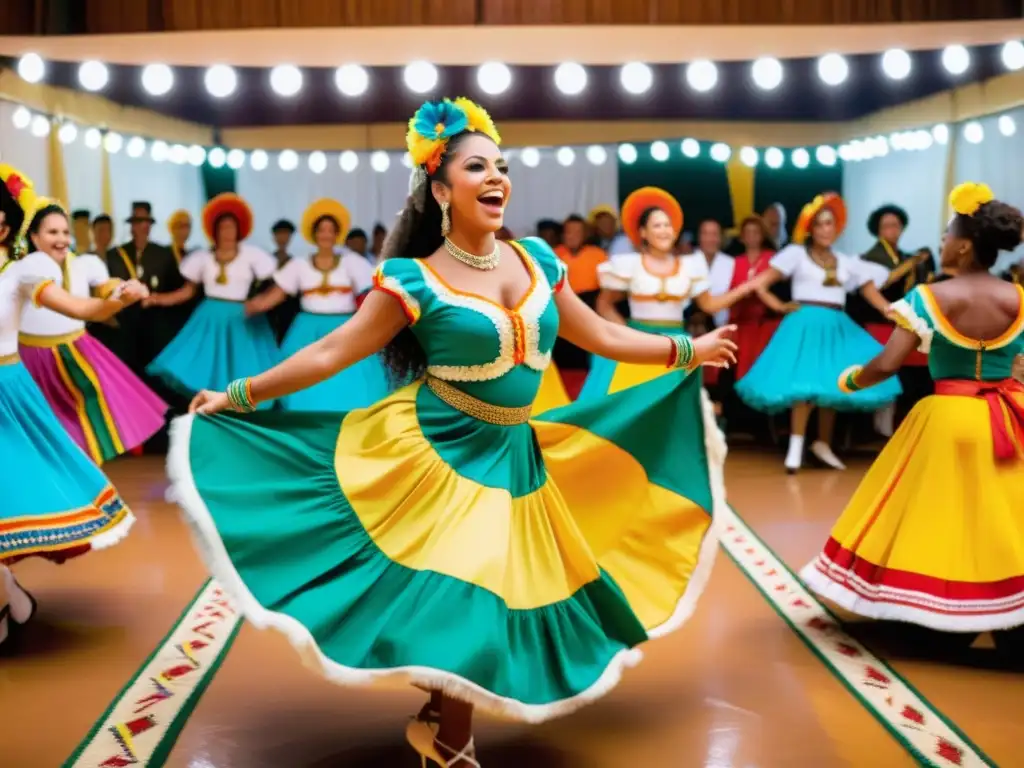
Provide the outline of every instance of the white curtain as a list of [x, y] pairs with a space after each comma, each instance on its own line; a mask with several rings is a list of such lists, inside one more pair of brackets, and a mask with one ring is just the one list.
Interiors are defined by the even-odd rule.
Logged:
[[[110, 157], [114, 212], [115, 236], [117, 240], [129, 239], [129, 227], [124, 221], [131, 213], [131, 207], [134, 202], [150, 202], [155, 220], [151, 236], [154, 242], [165, 244], [171, 240], [166, 225], [169, 214], [180, 208], [188, 211], [193, 217], [193, 233], [190, 243], [192, 247], [204, 245], [200, 217], [206, 198], [200, 168], [185, 164], [179, 165], [168, 161], [156, 162], [152, 160], [148, 151], [137, 159], [126, 155], [124, 149]], [[96, 177], [95, 186], [101, 186], [101, 177]], [[69, 189], [71, 184], [71, 171], [68, 167]]]
[[927, 150], [889, 150], [888, 155], [858, 162], [846, 162], [843, 171], [843, 196], [848, 208], [848, 226], [837, 245], [839, 251], [852, 255], [862, 254], [876, 242], [867, 229], [867, 219], [874, 210], [885, 204], [896, 204], [908, 213], [909, 223], [900, 241], [901, 249], [911, 252], [921, 247], [930, 247], [937, 258], [941, 235], [947, 222], [945, 179], [949, 145], [932, 144]]
[[[1003, 121], [1004, 127], [1009, 128], [1012, 120], [1013, 134], [1006, 137], [1000, 129], [1000, 116], [991, 116], [980, 120], [984, 133], [981, 143], [973, 144], [963, 138], [962, 128], [958, 129], [956, 139], [955, 183], [970, 181], [986, 183], [991, 187], [996, 198], [1024, 209], [1024, 179], [1021, 175], [1018, 161], [1024, 154], [1024, 109], [1017, 109], [1006, 114], [1010, 121]], [[1015, 252], [1002, 254], [994, 271], [1001, 272], [1024, 257], [1024, 248], [1018, 248]]]
[[[115, 239], [122, 240], [129, 238], [128, 225], [123, 222], [130, 215], [132, 202], [150, 202], [157, 222], [152, 234], [154, 241], [164, 243], [170, 239], [165, 226], [168, 215], [178, 208], [189, 210], [197, 224], [193, 244], [199, 244], [198, 220], [205, 198], [200, 168], [195, 166], [153, 161], [148, 151], [138, 158], [129, 157], [123, 148], [110, 157], [111, 186], [114, 210], [110, 212], [114, 219]], [[49, 137], [39, 138], [26, 129], [15, 129], [12, 116], [19, 105], [0, 100], [0, 159], [20, 169], [32, 179], [41, 194], [49, 194]], [[80, 127], [76, 139], [62, 147], [69, 199], [66, 203], [71, 210], [87, 209], [93, 217], [102, 212], [102, 150], [87, 147], [84, 140], [85, 131]]]
[[11, 165], [27, 175], [35, 184], [38, 192], [45, 194], [48, 182], [49, 166], [47, 138], [37, 138], [29, 130], [14, 128], [13, 117], [19, 105], [6, 101], [0, 101], [0, 161]]
[[[320, 175], [309, 170], [307, 154], [300, 156], [299, 167], [292, 171], [281, 171], [275, 155], [271, 155], [269, 168], [258, 172], [248, 163], [237, 173], [237, 191], [253, 208], [256, 223], [252, 242], [264, 248], [271, 248], [271, 226], [282, 217], [298, 224], [306, 207], [317, 198], [331, 197], [343, 203], [352, 214], [352, 226], [369, 231], [378, 221], [388, 228], [405, 203], [411, 170], [402, 162], [402, 153], [390, 152], [388, 170], [375, 172], [370, 165], [370, 153], [358, 153], [359, 163], [353, 172], [341, 170], [338, 153], [328, 153], [327, 169]], [[554, 150], [542, 150], [540, 163], [534, 169], [522, 164], [518, 150], [509, 151], [513, 193], [504, 224], [518, 237], [534, 234], [536, 221], [543, 218], [563, 219], [571, 213], [585, 214], [597, 204], [615, 204], [619, 201], [614, 147], [606, 147], [608, 158], [603, 165], [596, 166], [587, 161], [581, 148], [576, 150], [574, 162], [566, 168], [557, 162]]]

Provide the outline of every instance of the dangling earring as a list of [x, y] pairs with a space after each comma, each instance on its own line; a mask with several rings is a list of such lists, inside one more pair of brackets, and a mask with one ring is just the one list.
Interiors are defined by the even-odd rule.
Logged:
[[451, 230], [451, 223], [449, 214], [450, 204], [447, 202], [441, 202], [440, 206], [442, 214], [441, 228], [441, 232], [444, 237], [447, 237]]

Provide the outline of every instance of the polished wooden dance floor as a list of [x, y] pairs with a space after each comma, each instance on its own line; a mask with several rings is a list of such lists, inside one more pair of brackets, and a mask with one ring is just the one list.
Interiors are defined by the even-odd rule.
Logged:
[[[786, 570], [744, 542], [758, 538], [794, 570], [815, 553], [866, 466], [861, 460], [844, 473], [809, 470], [794, 479], [783, 474], [780, 457], [738, 449], [729, 458], [727, 480], [731, 505], [756, 536], [730, 525], [734, 555], [746, 551], [766, 576], [753, 578], [722, 552], [695, 616], [681, 631], [645, 646], [645, 658], [608, 697], [572, 716], [536, 727], [481, 719], [477, 731], [479, 757], [486, 768], [633, 768], [640, 765], [673, 768], [830, 768], [834, 766], [911, 766], [922, 762], [907, 745], [917, 743], [928, 764], [1021, 766], [1021, 704], [1024, 700], [1024, 676], [994, 662], [983, 641], [950, 662], [864, 641], [882, 658], [876, 662], [853, 642], [836, 642], [840, 661], [854, 659], [853, 677], [843, 684], [820, 648], [802, 641], [796, 629], [816, 628], [821, 638], [842, 638], [841, 632], [811, 615], [817, 608], [790, 587], [770, 581]], [[283, 637], [244, 625], [235, 639], [230, 605], [209, 590], [186, 611], [207, 579], [175, 508], [166, 502], [162, 461], [149, 457], [122, 459], [108, 467], [110, 475], [139, 518], [131, 537], [119, 546], [59, 567], [31, 560], [16, 567], [19, 578], [38, 597], [41, 610], [16, 647], [0, 657], [0, 764], [9, 768], [152, 765], [193, 768], [413, 767], [419, 763], [402, 741], [406, 717], [418, 708], [424, 696], [415, 690], [380, 691], [337, 687], [309, 672]], [[925, 704], [907, 704], [900, 677], [915, 689]], [[783, 603], [811, 613], [786, 623]], [[889, 713], [880, 719], [866, 703], [872, 695]], [[176, 625], [188, 635], [164, 637]]]

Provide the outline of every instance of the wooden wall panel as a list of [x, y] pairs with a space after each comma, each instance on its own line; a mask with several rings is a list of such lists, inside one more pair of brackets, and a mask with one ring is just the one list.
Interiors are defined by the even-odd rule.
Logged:
[[[62, 29], [81, 34], [219, 30], [271, 28], [461, 25], [614, 25], [859, 24], [1020, 18], [1024, 12], [1023, 0], [55, 0], [0, 0], [0, 34], [32, 34], [39, 29]], [[71, 30], [67, 24], [53, 23], [57, 14], [67, 13], [67, 2], [77, 3]]]
[[28, 35], [35, 33], [35, 0], [0, 0], [0, 34]]
[[[219, 30], [251, 28], [375, 26], [454, 25], [474, 24], [476, 16], [476, 0], [216, 0], [162, 0], [167, 31]], [[113, 0], [92, 0], [92, 2], [109, 2]]]
[[481, 23], [500, 25], [535, 24], [650, 24], [719, 25], [746, 24], [856, 24], [1019, 18], [1023, 12], [1021, 0], [843, 0], [545, 0], [481, 0], [483, 8]]

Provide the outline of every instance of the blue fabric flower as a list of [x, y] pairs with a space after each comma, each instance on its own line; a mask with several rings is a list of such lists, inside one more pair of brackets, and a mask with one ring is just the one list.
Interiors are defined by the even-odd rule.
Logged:
[[427, 102], [417, 111], [414, 121], [413, 130], [422, 137], [431, 140], [447, 139], [466, 130], [468, 125], [468, 118], [464, 110], [448, 100], [436, 102]]

